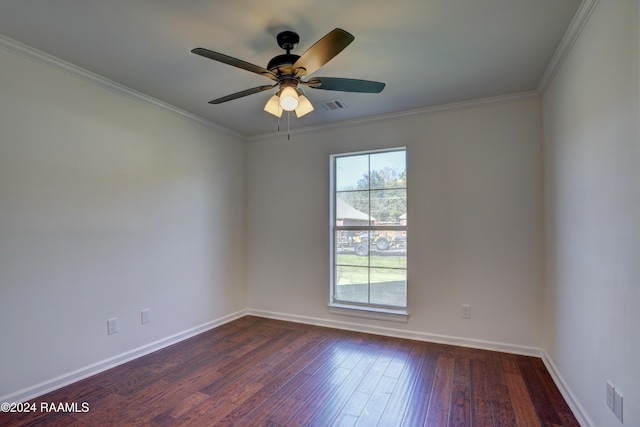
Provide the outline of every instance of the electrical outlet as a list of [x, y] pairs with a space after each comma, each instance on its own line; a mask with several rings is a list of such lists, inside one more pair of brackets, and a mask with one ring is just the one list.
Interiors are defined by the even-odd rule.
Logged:
[[461, 307], [461, 312], [462, 318], [469, 319], [471, 318], [471, 306], [466, 304], [463, 304]]
[[619, 392], [619, 391], [614, 389], [614, 407], [613, 409], [614, 413], [621, 423], [623, 422], [623, 397]]
[[145, 309], [141, 311], [141, 324], [145, 324], [150, 322], [150, 309]]
[[118, 320], [117, 318], [107, 319], [107, 323], [108, 331], [107, 329], [108, 335], [110, 335], [114, 334], [118, 332]]
[[614, 387], [609, 380], [608, 382], [607, 380], [607, 390], [606, 399], [607, 405], [611, 410], [615, 412], [614, 409], [614, 392], [615, 388]]

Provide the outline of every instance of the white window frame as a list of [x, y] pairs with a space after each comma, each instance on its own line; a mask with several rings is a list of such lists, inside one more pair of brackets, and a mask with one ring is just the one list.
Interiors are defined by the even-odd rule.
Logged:
[[[399, 307], [379, 306], [372, 304], [338, 301], [335, 294], [336, 260], [335, 239], [336, 231], [354, 229], [362, 230], [363, 228], [372, 231], [379, 230], [394, 231], [407, 231], [407, 226], [377, 226], [373, 225], [365, 226], [336, 226], [336, 159], [342, 157], [363, 155], [389, 152], [404, 151], [407, 157], [407, 147], [395, 147], [386, 149], [374, 150], [368, 150], [330, 155], [330, 278], [330, 298], [328, 306], [328, 313], [355, 317], [406, 323], [408, 322], [409, 315], [407, 306]], [[407, 277], [407, 291], [406, 304], [408, 305], [409, 282]]]

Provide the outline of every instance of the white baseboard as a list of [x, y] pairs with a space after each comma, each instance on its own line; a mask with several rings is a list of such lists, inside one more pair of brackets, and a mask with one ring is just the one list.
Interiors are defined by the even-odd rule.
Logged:
[[247, 315], [246, 311], [242, 310], [214, 320], [179, 333], [165, 338], [82, 368], [4, 396], [0, 397], [0, 402], [24, 402], [99, 373], [184, 340]]
[[247, 315], [294, 322], [313, 325], [373, 334], [429, 342], [467, 347], [501, 352], [538, 357], [542, 357], [544, 351], [539, 348], [503, 343], [458, 337], [427, 333], [416, 331], [412, 331], [333, 320], [259, 310], [247, 309]]
[[556, 385], [576, 418], [582, 427], [596, 427], [595, 423], [591, 420], [586, 411], [570, 388], [549, 356], [545, 351], [543, 351], [542, 360]]

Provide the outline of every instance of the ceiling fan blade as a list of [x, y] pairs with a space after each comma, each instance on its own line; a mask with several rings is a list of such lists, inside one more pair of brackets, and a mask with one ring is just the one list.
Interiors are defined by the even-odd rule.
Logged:
[[379, 93], [385, 88], [385, 83], [365, 80], [325, 77], [315, 77], [301, 83], [313, 89], [318, 89], [349, 92], [372, 93]]
[[233, 100], [243, 97], [261, 92], [275, 87], [278, 85], [268, 85], [264, 86], [260, 86], [252, 88], [239, 92], [209, 101], [209, 104], [219, 104]]
[[350, 44], [354, 40], [354, 36], [340, 28], [336, 28], [322, 38], [312, 46], [293, 64], [292, 69], [295, 70], [299, 68], [304, 69], [295, 73], [298, 77], [311, 74], [317, 70], [328, 62]]
[[196, 48], [191, 50], [192, 53], [242, 69], [258, 74], [263, 75], [276, 81], [276, 75], [272, 72], [264, 68], [257, 65], [210, 50], [202, 48]]

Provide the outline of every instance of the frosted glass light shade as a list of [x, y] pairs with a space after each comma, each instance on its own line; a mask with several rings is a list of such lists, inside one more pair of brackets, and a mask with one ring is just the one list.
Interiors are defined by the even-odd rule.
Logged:
[[299, 98], [299, 104], [295, 111], [296, 116], [299, 118], [305, 115], [314, 110], [314, 108], [310, 101], [304, 95], [300, 95]]
[[280, 106], [280, 99], [277, 94], [271, 97], [267, 103], [264, 108], [265, 111], [277, 117], [281, 117], [282, 115], [283, 110]]
[[297, 92], [295, 88], [291, 86], [286, 86], [282, 91], [280, 97], [280, 105], [283, 110], [288, 111], [294, 111], [298, 107], [299, 103], [299, 98]]

